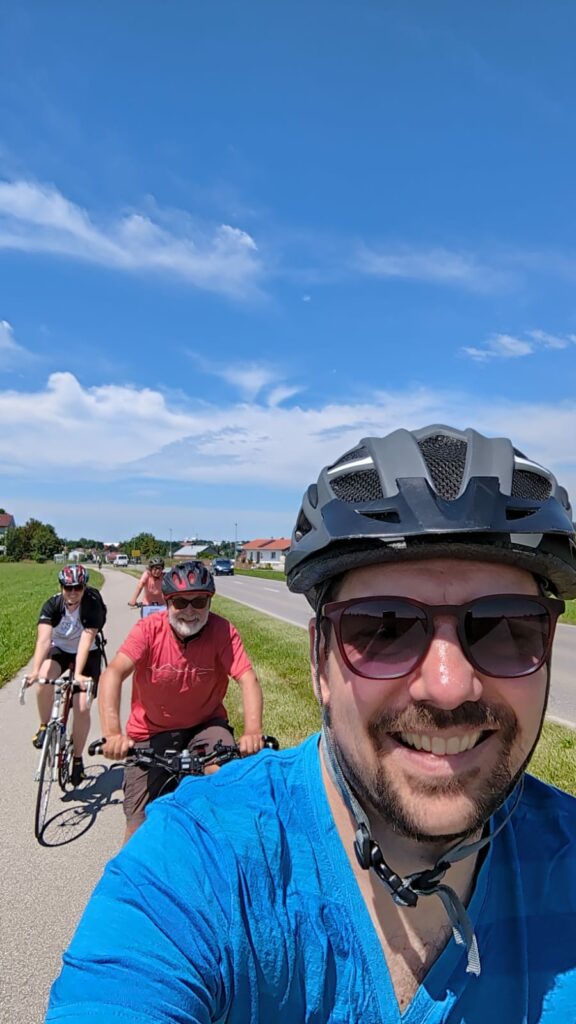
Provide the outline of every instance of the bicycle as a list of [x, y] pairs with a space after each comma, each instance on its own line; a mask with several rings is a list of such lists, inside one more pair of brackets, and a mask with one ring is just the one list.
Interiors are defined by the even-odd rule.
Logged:
[[166, 610], [166, 604], [153, 604], [147, 605], [142, 602], [136, 602], [132, 605], [129, 601], [129, 607], [140, 609], [140, 618], [143, 619], [154, 613], [164, 611]]
[[[54, 686], [54, 696], [50, 718], [47, 724], [38, 766], [34, 778], [38, 783], [38, 788], [35, 808], [34, 827], [35, 838], [40, 842], [45, 825], [52, 784], [57, 781], [62, 791], [66, 792], [71, 783], [73, 756], [73, 747], [71, 723], [72, 702], [75, 694], [85, 690], [87, 707], [91, 706], [94, 684], [91, 678], [87, 683], [74, 680], [72, 668], [56, 679], [40, 678], [35, 681], [41, 684]], [[19, 699], [21, 704], [25, 704], [25, 691], [31, 684], [25, 675], [20, 688]]]
[[[164, 754], [159, 754], [152, 748], [135, 748], [124, 760], [124, 764], [148, 768], [160, 768], [167, 772], [166, 786], [174, 780], [178, 784], [183, 777], [204, 775], [205, 768], [216, 765], [220, 767], [227, 762], [244, 757], [236, 744], [225, 745], [222, 740], [218, 740], [211, 751], [207, 752], [207, 743], [201, 741], [182, 751], [166, 750]], [[88, 748], [89, 755], [101, 754], [106, 739], [102, 738], [91, 743]], [[274, 736], [263, 735], [264, 749], [279, 750], [279, 744]]]

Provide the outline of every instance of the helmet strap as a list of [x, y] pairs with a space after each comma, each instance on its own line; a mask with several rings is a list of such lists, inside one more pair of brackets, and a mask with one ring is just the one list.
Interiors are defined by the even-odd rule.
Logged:
[[432, 868], [413, 873], [405, 877], [398, 875], [386, 861], [379, 845], [372, 837], [369, 819], [346, 780], [335, 749], [327, 728], [325, 708], [323, 711], [323, 723], [321, 735], [321, 745], [326, 767], [356, 826], [354, 849], [359, 865], [366, 870], [372, 869], [398, 906], [415, 907], [421, 896], [437, 895], [442, 901], [451, 925], [455, 942], [467, 949], [467, 972], [479, 976], [481, 972], [481, 967], [477, 941], [471, 921], [462, 901], [453, 888], [443, 883], [444, 876], [451, 865], [469, 856], [474, 855], [489, 844], [507, 823], [518, 805], [523, 791], [523, 775], [516, 786], [512, 806], [496, 830], [472, 843], [462, 840], [440, 857]]

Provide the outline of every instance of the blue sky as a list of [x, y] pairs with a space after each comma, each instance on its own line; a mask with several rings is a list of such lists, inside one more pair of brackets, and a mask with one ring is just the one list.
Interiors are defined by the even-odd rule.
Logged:
[[33, 515], [51, 523], [64, 536], [128, 537], [144, 529], [161, 536], [222, 538], [290, 535], [302, 492], [321, 468], [364, 435], [439, 421], [508, 435], [576, 492], [576, 121], [575, 7], [572, 0], [462, 3], [457, 0], [289, 0], [143, 0], [93, 5], [22, 0], [0, 8], [0, 503], [21, 522]]

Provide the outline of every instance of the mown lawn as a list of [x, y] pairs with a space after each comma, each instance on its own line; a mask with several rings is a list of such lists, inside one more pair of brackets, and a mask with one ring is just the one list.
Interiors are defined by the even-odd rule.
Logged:
[[566, 608], [565, 612], [559, 621], [565, 623], [572, 624], [576, 625], [576, 600], [566, 601]]
[[[58, 591], [58, 566], [53, 563], [20, 562], [16, 563], [0, 563], [0, 688], [29, 661], [33, 653], [36, 639], [38, 614], [42, 605], [47, 598]], [[90, 584], [100, 588], [103, 582], [103, 576], [90, 568]]]

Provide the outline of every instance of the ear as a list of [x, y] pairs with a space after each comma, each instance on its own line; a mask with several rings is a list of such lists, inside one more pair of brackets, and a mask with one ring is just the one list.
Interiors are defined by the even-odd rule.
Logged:
[[329, 689], [327, 677], [327, 658], [324, 638], [321, 632], [319, 637], [318, 660], [318, 665], [316, 668], [316, 655], [315, 651], [316, 637], [316, 618], [310, 619], [308, 628], [309, 634], [311, 674], [314, 693], [321, 708], [329, 705]]

